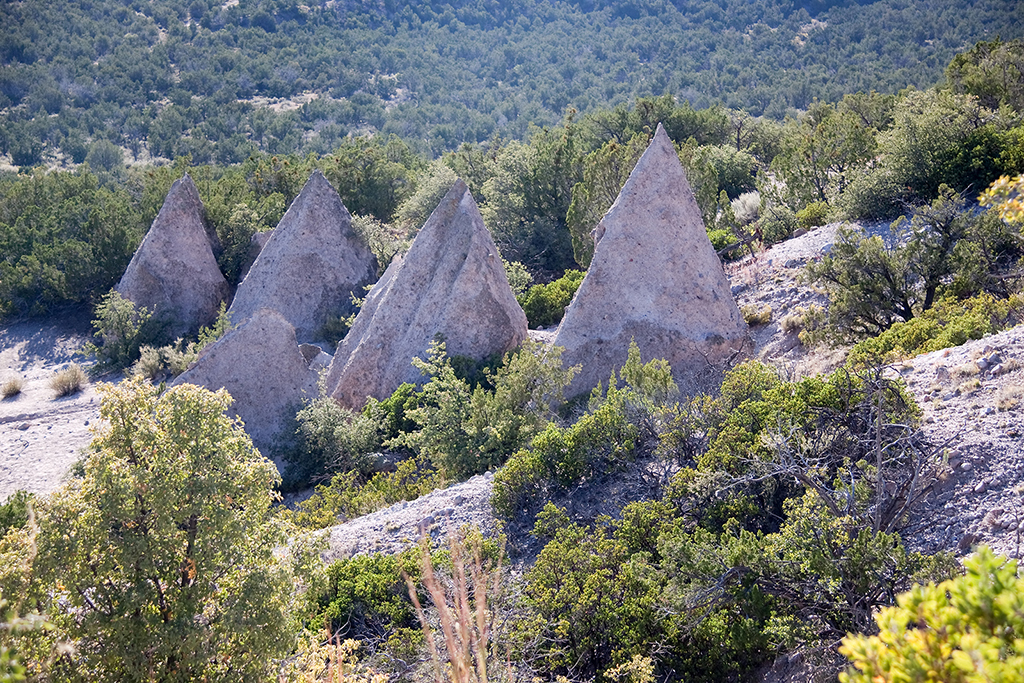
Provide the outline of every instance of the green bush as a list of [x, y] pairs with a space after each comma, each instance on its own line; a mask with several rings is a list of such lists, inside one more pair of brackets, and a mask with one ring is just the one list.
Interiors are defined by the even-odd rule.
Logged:
[[[666, 616], [658, 609], [663, 579], [654, 569], [650, 557], [644, 552], [632, 552], [618, 525], [605, 523], [590, 529], [570, 523], [560, 527], [547, 524], [543, 532], [554, 534], [524, 577], [521, 600], [527, 616], [514, 624], [514, 638], [528, 660], [537, 663], [545, 673], [595, 679], [612, 666], [628, 662], [635, 655], [649, 654], [657, 645], [664, 646], [671, 642], [678, 628], [679, 617]], [[549, 506], [548, 514], [539, 516], [539, 528], [558, 511]]]
[[1015, 122], [1009, 110], [992, 111], [981, 106], [976, 98], [946, 90], [935, 89], [924, 91], [910, 91], [894, 107], [892, 127], [878, 135], [877, 146], [878, 160], [853, 179], [839, 203], [848, 219], [876, 219], [899, 215], [907, 203], [928, 202], [939, 196], [939, 189], [944, 183], [959, 192], [983, 188], [997, 178], [1000, 172], [998, 160], [1006, 139], [1003, 133]]
[[329, 483], [317, 486], [313, 495], [298, 504], [297, 508], [287, 514], [298, 527], [313, 530], [328, 527], [384, 508], [399, 502], [415, 499], [445, 485], [445, 480], [427, 464], [419, 460], [411, 458], [399, 462], [394, 472], [378, 472], [367, 479], [354, 469], [334, 475]]
[[110, 290], [95, 308], [96, 318], [91, 322], [96, 330], [94, 337], [101, 341], [99, 345], [88, 343], [84, 348], [84, 353], [97, 358], [97, 370], [126, 368], [139, 359], [142, 347], [152, 343], [158, 336], [158, 328], [153, 320], [152, 315], [145, 307], [137, 309], [132, 301], [124, 297], [115, 290]]
[[764, 534], [731, 529], [719, 534], [700, 529], [689, 531], [682, 525], [667, 528], [658, 540], [662, 570], [668, 578], [665, 594], [670, 612], [707, 615], [697, 622], [691, 637], [705, 646], [684, 652], [680, 668], [693, 671], [686, 680], [720, 680], [742, 676], [777, 655], [800, 644], [804, 648], [828, 647], [844, 634], [868, 627], [877, 608], [891, 604], [893, 594], [919, 580], [948, 577], [954, 570], [955, 560], [947, 553], [931, 557], [905, 550], [897, 534], [875, 532], [845, 517], [837, 516], [812, 491], [786, 502], [783, 524], [777, 532]]
[[1009, 295], [1003, 273], [1012, 267], [1019, 250], [1006, 226], [988, 214], [976, 214], [966, 209], [965, 198], [942, 185], [939, 198], [928, 205], [915, 209], [910, 219], [902, 218], [892, 224], [893, 242], [889, 245], [878, 236], [868, 237], [847, 228], [840, 229], [831, 252], [818, 263], [809, 264], [805, 272], [809, 280], [823, 287], [829, 296], [828, 325], [830, 333], [836, 338], [854, 340], [877, 335], [898, 322], [907, 322], [927, 311], [947, 292], [962, 298], [983, 292], [1005, 297]]
[[100, 187], [97, 177], [83, 167], [77, 171], [36, 172], [26, 175], [11, 176], [0, 190], [0, 316], [44, 313], [57, 305], [89, 302], [97, 293], [109, 290], [122, 275], [142, 237], [148, 220], [129, 190]]
[[10, 529], [23, 527], [29, 520], [29, 509], [33, 502], [35, 495], [25, 490], [19, 490], [7, 497], [0, 505], [0, 538]]
[[535, 329], [554, 325], [561, 321], [566, 308], [571, 302], [585, 276], [585, 272], [574, 270], [567, 270], [562, 277], [546, 285], [534, 285], [528, 289], [525, 295], [519, 299], [526, 314], [530, 327]]
[[742, 307], [741, 312], [746, 323], [750, 326], [759, 326], [768, 324], [772, 319], [772, 309], [769, 304], [759, 309], [756, 305], [750, 304]]
[[563, 489], [634, 458], [639, 444], [653, 436], [644, 416], [652, 410], [654, 403], [669, 397], [677, 390], [666, 362], [657, 360], [642, 364], [638, 347], [633, 343], [620, 374], [626, 385], [624, 389], [617, 389], [614, 372], [606, 395], [602, 395], [600, 386], [593, 392], [588, 412], [570, 426], [564, 428], [550, 423], [530, 441], [529, 447], [516, 452], [494, 477], [492, 502], [497, 515], [510, 519], [516, 517], [522, 509], [528, 509], [558, 489]]
[[418, 430], [400, 435], [389, 444], [412, 447], [429, 458], [447, 478], [461, 480], [501, 464], [546, 425], [564, 400], [562, 391], [570, 382], [577, 368], [562, 369], [560, 350], [547, 349], [541, 344], [527, 342], [517, 351], [506, 354], [498, 370], [483, 372], [490, 390], [483, 383], [472, 389], [467, 381], [457, 376], [451, 360], [445, 357], [443, 341], [431, 344], [428, 361], [417, 359], [413, 362], [431, 378], [417, 395], [418, 407], [403, 414], [417, 424]]
[[731, 229], [714, 229], [707, 232], [709, 240], [716, 252], [720, 252], [731, 245], [735, 244], [737, 240]]
[[979, 339], [986, 335], [1013, 326], [1024, 320], [1024, 299], [1019, 294], [1007, 299], [998, 299], [989, 294], [981, 294], [961, 302], [949, 296], [939, 300], [934, 307], [909, 321], [896, 323], [877, 336], [858, 342], [849, 353], [847, 363], [854, 367], [890, 362], [942, 349], [960, 345], [971, 339]]
[[853, 665], [839, 677], [842, 683], [886, 683], [899, 681], [957, 683], [971, 683], [985, 681], [1018, 681], [1024, 668], [1024, 580], [1019, 577], [1017, 561], [996, 556], [984, 545], [976, 554], [964, 561], [965, 575], [936, 584], [919, 585], [898, 596], [897, 605], [884, 608], [875, 615], [873, 627], [879, 635], [846, 635], [840, 650]]
[[418, 578], [417, 550], [413, 549], [399, 556], [377, 554], [363, 555], [333, 562], [327, 569], [327, 589], [325, 595], [321, 596], [318, 611], [318, 621], [329, 623], [331, 632], [345, 637], [366, 638], [377, 637], [395, 629], [411, 629], [417, 625], [415, 612], [403, 574]]
[[766, 204], [765, 200], [762, 200], [763, 208], [760, 220], [758, 225], [761, 232], [762, 242], [767, 246], [789, 239], [799, 224], [796, 214], [791, 208], [783, 204]]
[[345, 409], [322, 390], [320, 398], [308, 401], [296, 416], [299, 440], [296, 449], [285, 456], [289, 464], [286, 485], [290, 487], [299, 485], [325, 473], [355, 471], [364, 476], [372, 475], [375, 459], [370, 455], [381, 448], [382, 441], [377, 422], [368, 415]]
[[[726, 374], [718, 398], [697, 398], [661, 430], [662, 449], [690, 465], [674, 476], [664, 495], [684, 511], [688, 522], [717, 532], [733, 524], [751, 530], [774, 531], [783, 515], [783, 503], [809, 484], [832, 490], [832, 478], [841, 470], [847, 471], [846, 481], [869, 479], [868, 471], [850, 467], [870, 454], [871, 414], [881, 402], [888, 426], [882, 436], [900, 444], [906, 425], [914, 425], [920, 412], [902, 387], [869, 374], [858, 375], [842, 368], [831, 375], [805, 378], [793, 383], [782, 380], [775, 369], [754, 361], [741, 364]], [[909, 465], [898, 448], [891, 450], [893, 477]], [[817, 473], [814, 478], [795, 474], [800, 463]], [[905, 520], [885, 518], [887, 523], [897, 527]], [[788, 463], [789, 471], [777, 464], [781, 460]], [[898, 509], [886, 507], [886, 515]]]
[[132, 367], [132, 373], [154, 381], [162, 376], [176, 377], [186, 371], [189, 366], [197, 360], [201, 351], [218, 340], [233, 329], [226, 311], [226, 304], [221, 302], [218, 317], [211, 326], [200, 328], [196, 341], [187, 341], [182, 338], [177, 339], [174, 343], [157, 348], [149, 345], [142, 345], [139, 350], [139, 358]]
[[387, 398], [381, 401], [371, 398], [363, 409], [363, 413], [372, 419], [379, 427], [381, 434], [382, 442], [397, 438], [400, 434], [414, 431], [417, 427], [417, 423], [409, 417], [408, 413], [418, 406], [417, 387], [409, 383], [403, 383]]
[[93, 681], [163, 680], [266, 680], [292, 643], [290, 609], [294, 593], [289, 552], [279, 553], [286, 540], [283, 530], [270, 519], [278, 478], [274, 464], [261, 457], [237, 422], [224, 414], [231, 399], [224, 390], [215, 393], [187, 384], [163, 392], [136, 377], [115, 385], [101, 385], [100, 413], [104, 427], [92, 444], [82, 477], [67, 482], [39, 511], [38, 553], [32, 565], [33, 592], [60, 641], [73, 644], [73, 656], [50, 657], [50, 652], [40, 653], [54, 679], [67, 680], [83, 675]]
[[522, 263], [515, 261], [510, 262], [502, 259], [503, 264], [510, 287], [517, 300], [524, 296], [531, 285], [533, 281], [533, 277]]
[[319, 398], [307, 402], [297, 415], [299, 441], [295, 449], [285, 456], [289, 464], [287, 486], [297, 486], [327, 474], [338, 473], [345, 476], [354, 471], [353, 485], [361, 485], [376, 472], [377, 459], [373, 454], [404, 434], [417, 430], [417, 424], [407, 416], [407, 412], [418, 406], [417, 387], [407, 383], [402, 385], [389, 397], [381, 402], [371, 398], [360, 412], [346, 409], [326, 395], [323, 386]]
[[797, 222], [800, 228], [807, 229], [818, 226], [824, 225], [827, 221], [829, 210], [828, 204], [824, 202], [815, 202], [807, 205], [796, 213]]

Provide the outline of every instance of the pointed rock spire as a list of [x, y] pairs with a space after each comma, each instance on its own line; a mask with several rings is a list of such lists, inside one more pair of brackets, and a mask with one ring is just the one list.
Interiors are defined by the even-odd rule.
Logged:
[[438, 205], [417, 236], [403, 260], [393, 262], [367, 298], [345, 340], [339, 345], [326, 379], [329, 394], [344, 405], [357, 410], [371, 397], [385, 399], [403, 382], [420, 383], [425, 379], [410, 361], [415, 357], [426, 358], [427, 347], [438, 334], [444, 337], [447, 353], [480, 359], [515, 348], [527, 337], [527, 321], [509, 286], [500, 256], [466, 184], [459, 179]]
[[731, 295], [730, 286], [720, 262], [706, 234], [700, 211], [672, 142], [660, 124], [653, 139], [616, 199], [595, 230], [595, 253], [589, 269], [559, 327], [553, 343], [566, 349], [562, 357], [566, 365], [583, 365], [569, 390], [576, 394], [608, 381], [611, 372], [624, 364], [631, 340], [636, 340], [645, 361], [654, 358], [668, 359], [680, 388], [687, 389], [707, 367], [706, 360], [714, 362], [745, 346], [748, 329]]
[[308, 360], [296, 340], [294, 328], [276, 311], [264, 308], [257, 311], [242, 324], [205, 349], [195, 363], [174, 381], [174, 385], [187, 383], [202, 386], [214, 391], [225, 388], [235, 401], [229, 410], [243, 421], [247, 432], [261, 452], [270, 457], [280, 440], [290, 437], [288, 430], [303, 399], [317, 397], [318, 372], [324, 361], [311, 354]]
[[330, 316], [349, 315], [353, 311], [352, 294], [362, 297], [365, 286], [373, 281], [376, 271], [376, 259], [363, 240], [352, 228], [350, 215], [337, 193], [320, 171], [315, 171], [287, 211], [239, 286], [229, 311], [230, 320], [238, 324], [262, 307], [275, 309], [293, 325], [299, 339], [313, 339]]
[[137, 250], [116, 289], [138, 307], [145, 307], [159, 320], [166, 323], [166, 333], [172, 338], [197, 331], [201, 326], [210, 324], [216, 319], [220, 303], [228, 297], [231, 289], [218, 267], [203, 218], [204, 210], [197, 188], [189, 175], [185, 175], [172, 185], [157, 217]]

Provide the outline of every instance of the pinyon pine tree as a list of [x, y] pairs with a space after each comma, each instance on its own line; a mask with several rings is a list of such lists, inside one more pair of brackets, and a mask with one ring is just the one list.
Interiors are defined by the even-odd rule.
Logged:
[[215, 393], [187, 384], [163, 392], [136, 377], [116, 385], [101, 385], [103, 427], [93, 442], [81, 478], [70, 480], [42, 509], [35, 571], [61, 639], [73, 647], [54, 663], [56, 677], [100, 681], [264, 681], [291, 644], [288, 610], [291, 583], [288, 569], [273, 553], [283, 539], [269, 518], [278, 475], [273, 464], [261, 456], [239, 424], [224, 414], [232, 398], [223, 390]]

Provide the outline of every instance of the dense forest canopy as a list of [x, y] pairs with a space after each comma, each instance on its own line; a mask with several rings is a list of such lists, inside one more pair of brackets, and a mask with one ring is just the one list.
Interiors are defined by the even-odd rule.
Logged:
[[[119, 161], [113, 146], [127, 150], [138, 159], [191, 155], [196, 162], [238, 163], [255, 150], [276, 153], [330, 152], [348, 133], [396, 133], [421, 152], [434, 155], [463, 143], [524, 136], [531, 125], [556, 125], [569, 107], [584, 113], [643, 97], [669, 94], [700, 109], [715, 104], [780, 119], [819, 100], [832, 101], [856, 91], [894, 92], [909, 85], [924, 88], [937, 83], [953, 55], [984, 39], [1021, 37], [1024, 8], [1011, 0], [980, 0], [973, 2], [902, 0], [875, 2], [702, 0], [518, 1], [470, 0], [439, 2], [246, 0], [175, 2], [168, 0], [28, 0], [0, 4], [0, 150], [18, 166], [89, 161], [94, 168]], [[295, 108], [264, 106], [286, 98]]]

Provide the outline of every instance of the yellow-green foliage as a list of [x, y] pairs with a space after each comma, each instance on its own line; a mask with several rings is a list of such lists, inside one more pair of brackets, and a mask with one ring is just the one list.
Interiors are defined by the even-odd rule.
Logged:
[[589, 411], [571, 426], [563, 427], [551, 423], [530, 442], [529, 448], [516, 452], [495, 476], [493, 504], [498, 515], [513, 517], [523, 505], [532, 502], [549, 486], [568, 487], [622, 461], [631, 460], [642, 437], [637, 417], [653, 400], [664, 401], [676, 391], [669, 367], [664, 360], [653, 360], [643, 365], [637, 344], [631, 343], [627, 361], [619, 372], [627, 387], [618, 389], [613, 371], [607, 395], [602, 395], [599, 386], [592, 395]]
[[400, 462], [394, 472], [380, 472], [363, 481], [358, 471], [352, 470], [336, 474], [329, 483], [319, 485], [312, 496], [299, 504], [296, 510], [288, 513], [297, 526], [308, 529], [321, 529], [372, 512], [402, 501], [413, 500], [445, 485], [445, 480], [434, 470], [421, 461], [410, 458]]
[[286, 538], [270, 517], [279, 477], [273, 464], [258, 453], [238, 422], [223, 413], [232, 400], [224, 390], [215, 393], [186, 384], [162, 392], [136, 376], [117, 385], [100, 385], [103, 428], [92, 443], [82, 476], [69, 481], [41, 507], [33, 572], [36, 599], [61, 639], [74, 645], [74, 656], [58, 658], [51, 673], [54, 680], [83, 678], [95, 681], [158, 680], [266, 680], [291, 645], [289, 606], [295, 590], [283, 547]]
[[1024, 320], [1024, 298], [1017, 294], [1007, 299], [998, 299], [986, 292], [960, 302], [951, 296], [939, 300], [934, 307], [907, 322], [897, 323], [877, 336], [860, 342], [853, 347], [847, 361], [853, 366], [892, 361], [963, 344], [970, 339], [979, 339], [986, 334], [997, 332]]
[[1024, 580], [1017, 575], [1017, 561], [996, 556], [986, 547], [981, 547], [975, 556], [964, 561], [966, 575], [938, 584], [918, 585], [897, 598], [898, 605], [881, 610], [875, 618], [879, 631], [877, 636], [848, 635], [839, 651], [849, 658], [854, 667], [839, 676], [842, 683], [979, 683], [1020, 681], [1024, 667]]
[[755, 305], [747, 305], [742, 308], [742, 314], [746, 323], [750, 326], [759, 326], [768, 324], [772, 318], [772, 309], [770, 305], [766, 305], [760, 309]]
[[807, 229], [825, 224], [827, 220], [829, 209], [828, 203], [823, 202], [812, 202], [796, 213], [798, 224], [801, 228]]
[[402, 573], [418, 578], [419, 574], [415, 548], [398, 555], [360, 555], [332, 563], [327, 570], [327, 591], [321, 596], [317, 615], [323, 623], [329, 623], [333, 630], [344, 629], [345, 635], [366, 636], [388, 628], [411, 627], [415, 625], [415, 615]]
[[528, 319], [530, 328], [546, 327], [557, 323], [562, 319], [565, 309], [571, 302], [585, 275], [583, 271], [567, 270], [562, 277], [546, 285], [534, 285], [529, 288], [524, 296], [519, 299]]
[[827, 377], [819, 376], [805, 378], [795, 383], [782, 380], [775, 369], [756, 361], [749, 361], [738, 366], [725, 377], [720, 394], [707, 411], [709, 449], [698, 459], [698, 467], [705, 470], [722, 469], [735, 473], [743, 470], [745, 461], [768, 458], [772, 454], [768, 443], [762, 436], [767, 431], [780, 431], [784, 433], [788, 430], [813, 424], [820, 409], [840, 410], [859, 394], [862, 384], [858, 378], [840, 370]]

